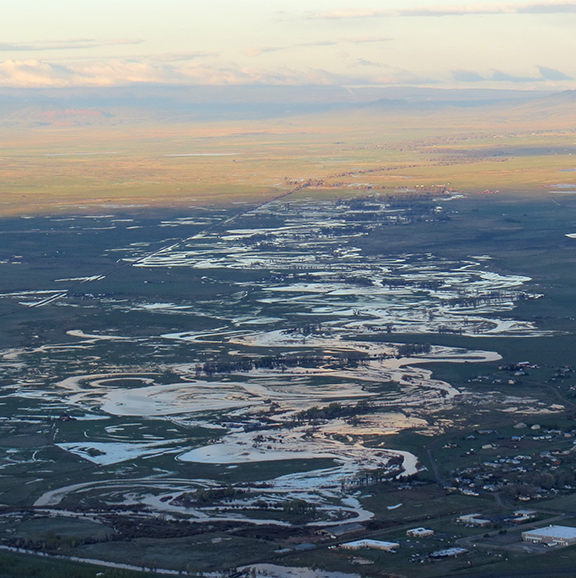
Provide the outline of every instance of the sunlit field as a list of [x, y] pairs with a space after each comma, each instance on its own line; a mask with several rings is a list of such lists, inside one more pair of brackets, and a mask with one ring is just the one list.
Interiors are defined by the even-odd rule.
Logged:
[[395, 193], [441, 187], [471, 193], [486, 191], [526, 192], [543, 196], [557, 185], [576, 184], [574, 175], [576, 147], [569, 120], [574, 114], [569, 106], [560, 113], [534, 114], [529, 104], [503, 108], [443, 109], [439, 111], [391, 111], [374, 105], [348, 111], [261, 120], [181, 123], [123, 121], [122, 112], [93, 125], [76, 125], [73, 119], [39, 127], [32, 118], [25, 129], [5, 127], [0, 138], [1, 168], [0, 215], [43, 213], [89, 212], [97, 208], [187, 207], [258, 203], [301, 186], [327, 197], [360, 194], [367, 190]]

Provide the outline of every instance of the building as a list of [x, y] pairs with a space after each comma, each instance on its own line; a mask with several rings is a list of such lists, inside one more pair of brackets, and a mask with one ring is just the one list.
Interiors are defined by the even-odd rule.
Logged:
[[533, 518], [536, 516], [537, 512], [536, 510], [525, 509], [522, 509], [514, 511], [514, 516], [517, 517], [524, 516], [528, 516]]
[[443, 558], [456, 557], [463, 554], [468, 552], [467, 549], [456, 547], [445, 549], [443, 550], [435, 551], [429, 554], [429, 557], [434, 559]]
[[492, 524], [491, 520], [481, 517], [481, 514], [477, 513], [472, 514], [464, 515], [458, 517], [456, 521], [459, 523], [465, 524], [470, 526], [487, 527], [491, 526]]
[[536, 516], [537, 512], [533, 510], [529, 510], [523, 509], [525, 510], [517, 510], [514, 512], [512, 517], [505, 518], [505, 522], [516, 524], [522, 524], [534, 519]]
[[547, 527], [524, 532], [521, 534], [523, 542], [524, 541], [535, 543], [541, 543], [549, 545], [555, 545], [566, 546], [576, 544], [576, 528], [574, 527], [552, 525]]
[[421, 528], [416, 528], [407, 530], [406, 534], [409, 536], [417, 538], [426, 537], [434, 535], [434, 531], [433, 530], [420, 527]]
[[361, 523], [352, 522], [333, 526], [317, 531], [316, 533], [323, 536], [328, 537], [332, 539], [337, 539], [349, 534], [364, 532], [366, 529]]
[[341, 548], [355, 550], [368, 548], [382, 550], [386, 551], [391, 552], [398, 548], [401, 545], [399, 543], [366, 539], [362, 540], [359, 540], [342, 544], [341, 543]]

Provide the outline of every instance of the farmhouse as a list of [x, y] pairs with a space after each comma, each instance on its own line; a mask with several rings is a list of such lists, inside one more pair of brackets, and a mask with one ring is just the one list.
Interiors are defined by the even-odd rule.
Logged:
[[398, 548], [401, 544], [394, 542], [381, 541], [375, 540], [366, 539], [362, 540], [359, 540], [342, 544], [341, 543], [341, 548], [355, 550], [367, 548], [374, 549], [382, 550], [386, 551], [391, 552]]
[[523, 541], [535, 543], [541, 543], [549, 545], [557, 545], [566, 546], [576, 544], [576, 528], [574, 527], [552, 525], [544, 528], [523, 532], [521, 536]]
[[434, 535], [434, 531], [430, 529], [422, 528], [424, 527], [418, 527], [420, 528], [415, 528], [407, 530], [406, 534], [409, 536], [418, 538], [422, 537], [426, 537]]

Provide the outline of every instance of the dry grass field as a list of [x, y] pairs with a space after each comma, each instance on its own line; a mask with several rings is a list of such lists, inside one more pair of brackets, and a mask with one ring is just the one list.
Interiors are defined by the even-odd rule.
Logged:
[[0, 136], [0, 215], [79, 212], [147, 206], [196, 206], [262, 202], [305, 182], [320, 195], [341, 196], [369, 191], [396, 194], [443, 184], [450, 190], [469, 192], [489, 190], [546, 193], [551, 185], [576, 183], [576, 152], [573, 103], [551, 104], [544, 99], [539, 103], [493, 108], [445, 108], [438, 110], [390, 110], [376, 105], [335, 112], [261, 120], [178, 123], [153, 121], [137, 124], [116, 120], [92, 125], [68, 123], [59, 116], [56, 124], [5, 126]]

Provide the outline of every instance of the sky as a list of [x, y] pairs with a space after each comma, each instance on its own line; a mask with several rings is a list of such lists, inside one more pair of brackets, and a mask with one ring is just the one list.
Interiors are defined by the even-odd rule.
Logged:
[[215, 85], [264, 84], [272, 85], [415, 86], [446, 88], [507, 88], [553, 90], [576, 89], [576, 0], [503, 1], [447, 0], [444, 4], [430, 0], [84, 0], [21, 0], [4, 4], [0, 28], [0, 87], [31, 87], [124, 86], [136, 84]]

